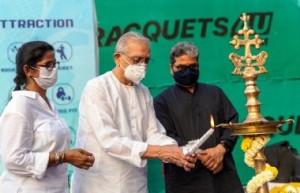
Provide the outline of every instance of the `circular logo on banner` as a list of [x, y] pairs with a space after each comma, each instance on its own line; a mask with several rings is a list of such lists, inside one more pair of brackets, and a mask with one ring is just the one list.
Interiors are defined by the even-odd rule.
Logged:
[[53, 88], [52, 92], [52, 96], [55, 103], [61, 105], [65, 105], [69, 104], [73, 101], [74, 95], [74, 88], [69, 84], [63, 83], [65, 84], [58, 84]]
[[14, 64], [15, 64], [15, 60], [18, 49], [20, 48], [23, 43], [21, 42], [15, 42], [11, 44], [10, 44], [7, 50], [7, 57], [11, 63], [12, 62]]
[[55, 42], [53, 45], [55, 52], [56, 58], [59, 62], [63, 63], [61, 62], [66, 62], [70, 60], [72, 56], [72, 48], [70, 44], [66, 42], [62, 41], [57, 41], [59, 42]]

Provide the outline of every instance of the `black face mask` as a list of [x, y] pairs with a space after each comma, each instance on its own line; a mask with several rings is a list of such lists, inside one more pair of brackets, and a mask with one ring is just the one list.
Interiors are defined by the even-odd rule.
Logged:
[[176, 83], [185, 87], [189, 87], [193, 86], [197, 82], [199, 75], [199, 69], [194, 69], [190, 67], [189, 67], [185, 70], [174, 72], [173, 77]]

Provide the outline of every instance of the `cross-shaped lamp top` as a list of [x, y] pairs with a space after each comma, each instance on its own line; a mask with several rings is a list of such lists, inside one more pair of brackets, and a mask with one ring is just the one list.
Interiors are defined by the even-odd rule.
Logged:
[[[260, 48], [260, 45], [264, 43], [264, 40], [259, 39], [259, 35], [255, 34], [253, 39], [249, 39], [251, 38], [250, 36], [254, 34], [254, 30], [250, 29], [248, 29], [247, 22], [250, 18], [251, 17], [245, 14], [244, 12], [240, 18], [244, 23], [243, 29], [238, 31], [238, 35], [235, 35], [230, 43], [231, 44], [233, 45], [235, 49], [239, 49], [241, 45], [245, 47], [245, 54], [244, 56], [240, 56], [234, 53], [231, 53], [229, 57], [235, 67], [233, 74], [243, 74], [244, 70], [251, 71], [255, 71], [255, 73], [266, 73], [267, 71], [263, 66], [265, 62], [267, 57], [267, 53], [263, 51], [261, 52], [257, 55], [252, 55], [251, 50], [251, 46], [255, 46], [256, 50]], [[245, 39], [239, 39], [239, 35], [243, 35]]]

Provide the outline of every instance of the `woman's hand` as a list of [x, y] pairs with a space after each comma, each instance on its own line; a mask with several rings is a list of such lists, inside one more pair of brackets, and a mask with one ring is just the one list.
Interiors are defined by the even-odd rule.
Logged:
[[74, 166], [79, 168], [88, 170], [91, 166], [92, 167], [95, 160], [95, 158], [92, 153], [86, 151], [82, 149], [72, 149], [65, 152], [64, 162], [70, 163], [70, 164], [74, 165]]

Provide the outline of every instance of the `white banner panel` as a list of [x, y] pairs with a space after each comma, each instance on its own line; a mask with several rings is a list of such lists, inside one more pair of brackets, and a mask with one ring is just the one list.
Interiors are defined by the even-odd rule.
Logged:
[[83, 88], [87, 81], [98, 74], [98, 63], [97, 26], [94, 1], [90, 0], [70, 0], [66, 1], [56, 0], [28, 0], [24, 1], [16, 0], [1, 0], [0, 3], [0, 95], [0, 115], [9, 99], [11, 91], [16, 87], [13, 81], [15, 74], [15, 56], [18, 49], [22, 44], [29, 41], [38, 40], [45, 41], [53, 45], [55, 49], [56, 59], [60, 61], [58, 79], [57, 84], [46, 92], [48, 96], [56, 105], [59, 110], [61, 116], [65, 118], [70, 128], [71, 134], [71, 147], [74, 143], [78, 120], [78, 107], [79, 101]]

